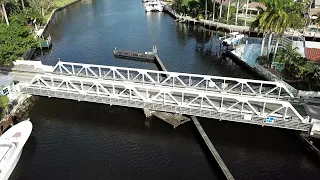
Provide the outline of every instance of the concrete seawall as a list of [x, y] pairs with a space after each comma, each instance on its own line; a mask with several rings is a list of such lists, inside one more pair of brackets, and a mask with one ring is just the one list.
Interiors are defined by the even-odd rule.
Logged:
[[249, 26], [245, 26], [231, 25], [218, 22], [214, 22], [209, 20], [197, 20], [197, 19], [185, 16], [181, 16], [181, 15], [177, 13], [174, 10], [173, 11], [169, 5], [165, 5], [164, 10], [166, 12], [171, 16], [176, 19], [181, 19], [182, 21], [196, 25], [197, 24], [207, 27], [212, 28], [216, 30], [220, 29], [225, 31], [229, 31], [231, 30], [240, 32], [244, 32], [248, 33], [251, 32]]
[[63, 9], [72, 5], [81, 1], [83, 0], [74, 0], [74, 1], [69, 3], [62, 7], [56, 8], [52, 11], [50, 15], [48, 20], [47, 21], [46, 25], [44, 26], [44, 30], [43, 34], [47, 31], [47, 27], [51, 26], [50, 25], [50, 24], [54, 18], [55, 13]]

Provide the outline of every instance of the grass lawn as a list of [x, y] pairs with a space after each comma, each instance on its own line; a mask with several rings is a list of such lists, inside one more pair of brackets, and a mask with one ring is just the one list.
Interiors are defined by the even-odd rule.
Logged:
[[[57, 8], [65, 6], [65, 5], [70, 3], [76, 0], [54, 0], [55, 2], [55, 8]], [[46, 14], [44, 17], [45, 20], [48, 20], [50, 16], [52, 11], [49, 12], [51, 13]]]
[[54, 0], [55, 2], [56, 7], [62, 7], [67, 4], [72, 2], [75, 0]]

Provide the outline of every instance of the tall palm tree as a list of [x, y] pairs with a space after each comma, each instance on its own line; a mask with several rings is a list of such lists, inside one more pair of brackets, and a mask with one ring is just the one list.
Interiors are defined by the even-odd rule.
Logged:
[[285, 32], [289, 28], [297, 29], [303, 27], [304, 21], [302, 15], [304, 11], [303, 4], [297, 1], [287, 0], [273, 0], [271, 1], [266, 1], [267, 9], [258, 15], [257, 19], [252, 23], [251, 28], [253, 29], [258, 28], [260, 32], [264, 33], [264, 37], [267, 34], [271, 35], [273, 33], [277, 33], [277, 38], [276, 45], [274, 51], [274, 55], [276, 54], [278, 49], [279, 43]]
[[222, 16], [222, 6], [223, 8], [222, 4], [222, 0], [220, 2], [220, 7], [219, 20]]
[[22, 9], [26, 9], [25, 8], [24, 0], [21, 0], [22, 8]]
[[240, 0], [237, 0], [236, 14], [235, 23], [235, 25], [237, 25], [238, 15], [239, 8]]
[[205, 20], [207, 20], [207, 0], [205, 2]]
[[5, 4], [11, 1], [9, 0], [0, 0], [0, 2], [2, 9], [3, 15], [5, 19], [7, 25], [9, 26], [9, 22], [5, 7]]
[[228, 4], [227, 15], [227, 23], [229, 19], [230, 7], [230, 0], [228, 0]]
[[249, 0], [247, 0], [246, 3], [246, 7], [245, 18], [245, 22], [244, 24], [246, 27], [247, 23], [247, 16], [248, 10]]
[[213, 15], [212, 20], [214, 23], [215, 15], [215, 8], [216, 0], [213, 0]]

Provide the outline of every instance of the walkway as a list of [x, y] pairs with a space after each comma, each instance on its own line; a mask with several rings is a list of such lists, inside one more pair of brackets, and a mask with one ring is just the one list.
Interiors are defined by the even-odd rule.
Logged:
[[221, 169], [226, 178], [226, 179], [230, 180], [234, 180], [234, 178], [225, 164], [219, 154], [206, 134], [201, 125], [195, 116], [191, 116], [191, 118], [193, 121], [200, 134], [208, 147], [213, 156]]

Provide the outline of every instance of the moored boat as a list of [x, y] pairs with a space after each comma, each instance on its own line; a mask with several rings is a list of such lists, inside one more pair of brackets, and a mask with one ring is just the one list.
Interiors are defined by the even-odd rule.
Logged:
[[19, 123], [15, 125], [6, 131], [0, 138], [0, 180], [7, 180], [10, 176], [12, 172], [20, 158], [22, 151], [23, 148], [31, 133], [32, 129], [32, 123], [28, 120]]
[[223, 45], [226, 46], [233, 46], [239, 44], [242, 39], [244, 38], [244, 34], [239, 34], [239, 32], [233, 32], [229, 34], [228, 38], [225, 38], [222, 42]]
[[148, 2], [144, 4], [145, 8], [146, 13], [147, 12], [156, 11], [162, 12], [164, 8], [163, 2], [162, 4], [161, 1], [151, 1], [153, 2]]

